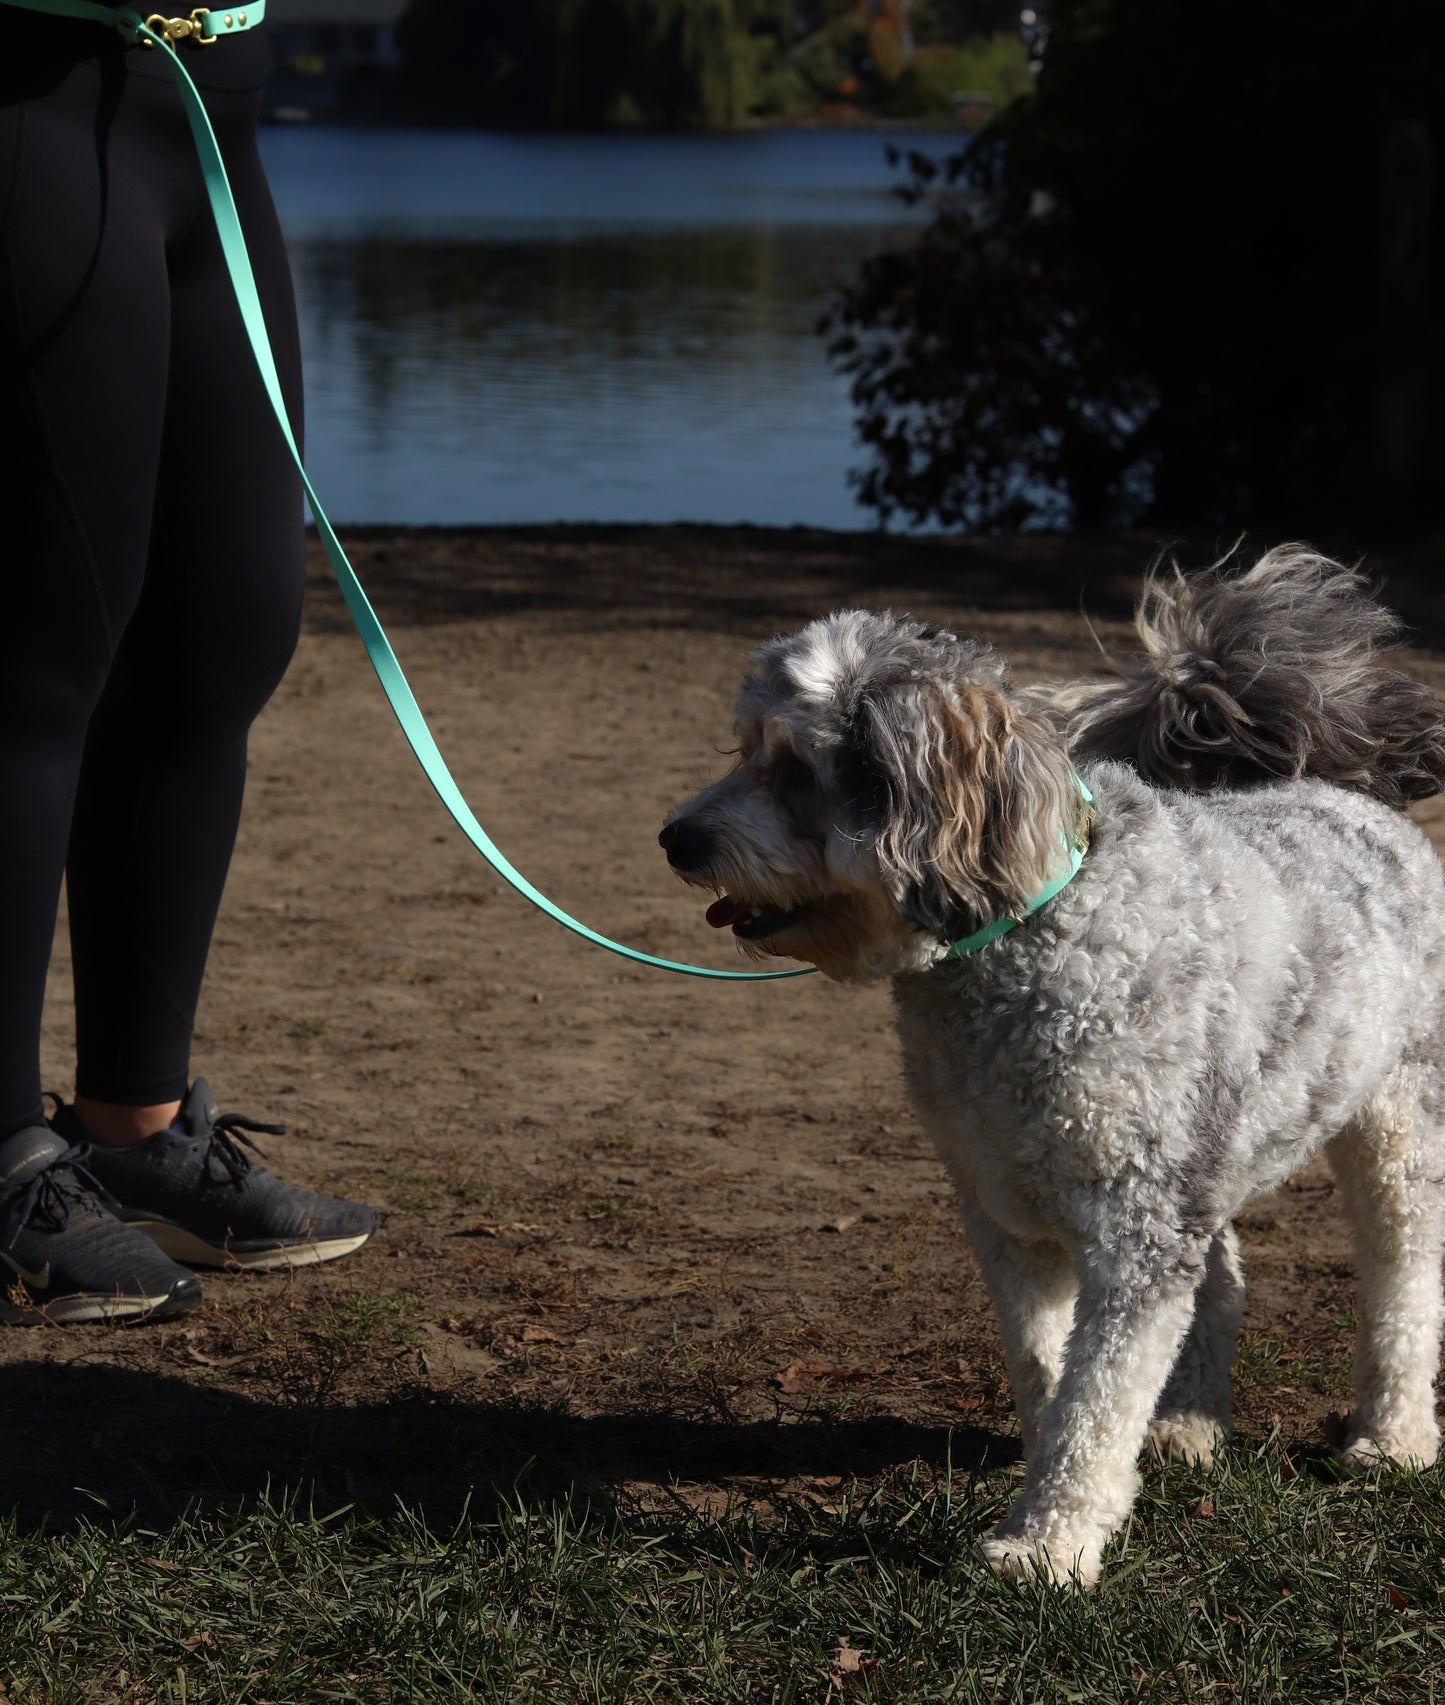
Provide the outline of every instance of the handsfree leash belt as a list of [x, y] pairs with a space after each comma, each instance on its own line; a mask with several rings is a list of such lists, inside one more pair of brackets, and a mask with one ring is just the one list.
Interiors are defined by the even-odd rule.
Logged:
[[[263, 21], [267, 0], [236, 7], [195, 8], [186, 16], [171, 17], [83, 0], [0, 0], [0, 4], [106, 24], [127, 39], [162, 51], [171, 66], [195, 141], [217, 231], [250, 344], [277, 421], [300, 476], [320, 537], [341, 592], [383, 690], [420, 765], [450, 815], [493, 870], [538, 909], [579, 937], [632, 961], [677, 973], [725, 981], [774, 980], [810, 974], [816, 967], [764, 972], [742, 972], [702, 967], [655, 956], [610, 939], [578, 921], [546, 897], [505, 858], [472, 812], [445, 762], [386, 635], [312, 487], [301, 460], [283, 398], [244, 237], [217, 141], [200, 95], [171, 44], [183, 42], [206, 48], [226, 36], [247, 31]], [[949, 949], [949, 958], [970, 951], [1010, 929], [1019, 919], [1003, 918]], [[1022, 915], [1028, 916], [1076, 875], [1083, 852], [1075, 847], [1068, 874], [1041, 893]]]

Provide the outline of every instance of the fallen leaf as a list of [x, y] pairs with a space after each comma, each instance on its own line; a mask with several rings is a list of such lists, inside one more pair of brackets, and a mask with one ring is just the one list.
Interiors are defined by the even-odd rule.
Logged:
[[1408, 1602], [1404, 1595], [1394, 1586], [1389, 1586], [1388, 1591], [1388, 1597], [1393, 1608], [1397, 1611], [1405, 1611], [1408, 1607]]
[[839, 1638], [831, 1655], [832, 1667], [836, 1675], [857, 1672], [861, 1667], [867, 1654], [853, 1647], [845, 1635]]
[[774, 1376], [774, 1382], [781, 1391], [792, 1394], [806, 1391], [818, 1384], [836, 1385], [861, 1382], [869, 1378], [871, 1370], [840, 1366], [795, 1362]]
[[569, 1341], [564, 1337], [546, 1327], [533, 1322], [524, 1322], [520, 1331], [520, 1340], [525, 1343], [552, 1343], [563, 1344]]
[[250, 1359], [250, 1355], [240, 1354], [223, 1357], [210, 1356], [188, 1344], [183, 1347], [186, 1358], [197, 1365], [214, 1369], [225, 1369]]

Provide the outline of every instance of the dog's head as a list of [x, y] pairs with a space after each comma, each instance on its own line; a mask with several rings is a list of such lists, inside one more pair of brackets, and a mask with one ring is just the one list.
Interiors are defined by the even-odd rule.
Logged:
[[715, 928], [730, 926], [746, 952], [806, 959], [837, 980], [859, 982], [929, 967], [951, 943], [1001, 916], [1016, 914], [1068, 860], [1062, 839], [1076, 827], [1082, 802], [1056, 729], [1010, 693], [1002, 663], [985, 647], [919, 621], [851, 610], [821, 620], [755, 651], [737, 706], [737, 758], [730, 772], [670, 815], [659, 839], [675, 872], [719, 895], [706, 916]]

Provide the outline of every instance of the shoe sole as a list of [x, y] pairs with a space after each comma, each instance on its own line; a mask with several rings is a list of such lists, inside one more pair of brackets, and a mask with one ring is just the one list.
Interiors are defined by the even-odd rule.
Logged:
[[130, 1296], [119, 1294], [78, 1294], [34, 1302], [24, 1308], [6, 1298], [0, 1298], [0, 1323], [24, 1326], [65, 1325], [94, 1323], [121, 1324], [167, 1319], [196, 1307], [202, 1299], [200, 1287], [193, 1282], [173, 1291], [154, 1296]]
[[375, 1234], [371, 1231], [346, 1237], [303, 1241], [291, 1244], [272, 1244], [250, 1248], [231, 1243], [219, 1245], [208, 1242], [186, 1228], [161, 1220], [127, 1220], [132, 1228], [145, 1234], [170, 1258], [185, 1266], [223, 1268], [241, 1267], [250, 1270], [263, 1270], [314, 1265], [341, 1258], [357, 1250]]

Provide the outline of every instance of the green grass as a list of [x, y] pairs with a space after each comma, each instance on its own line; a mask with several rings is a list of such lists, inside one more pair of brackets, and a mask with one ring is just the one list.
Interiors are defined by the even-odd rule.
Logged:
[[1001, 1510], [1015, 1478], [905, 1471], [835, 1507], [798, 1501], [704, 1518], [683, 1509], [623, 1512], [530, 1495], [526, 1481], [485, 1516], [433, 1532], [417, 1514], [310, 1513], [297, 1499], [263, 1502], [233, 1516], [198, 1512], [159, 1533], [98, 1516], [60, 1536], [0, 1527], [0, 1697], [8, 1702], [396, 1700], [599, 1701], [1044, 1701], [1426, 1701], [1445, 1697], [1445, 1499], [1433, 1474], [1339, 1483], [1324, 1469], [1295, 1471], [1273, 1444], [1236, 1450], [1212, 1473], [1151, 1473], [1129, 1532], [1092, 1596], [996, 1582], [979, 1565], [975, 1543]]
[[625, 1198], [597, 1198], [586, 1201], [581, 1211], [583, 1217], [589, 1220], [624, 1220], [632, 1217], [635, 1210], [633, 1204]]
[[419, 1333], [413, 1319], [419, 1306], [416, 1298], [400, 1290], [377, 1295], [354, 1289], [314, 1303], [306, 1313], [305, 1325], [316, 1339], [354, 1350], [380, 1345], [400, 1346], [415, 1341]]
[[637, 1139], [634, 1134], [627, 1132], [616, 1132], [587, 1137], [578, 1142], [577, 1147], [587, 1154], [599, 1153], [605, 1155], [628, 1155], [637, 1148]]
[[446, 1156], [440, 1169], [422, 1172], [393, 1169], [381, 1174], [378, 1181], [391, 1206], [404, 1212], [428, 1212], [443, 1206], [448, 1198], [465, 1206], [483, 1208], [493, 1207], [499, 1198], [499, 1192], [493, 1184], [468, 1168], [459, 1149]]

